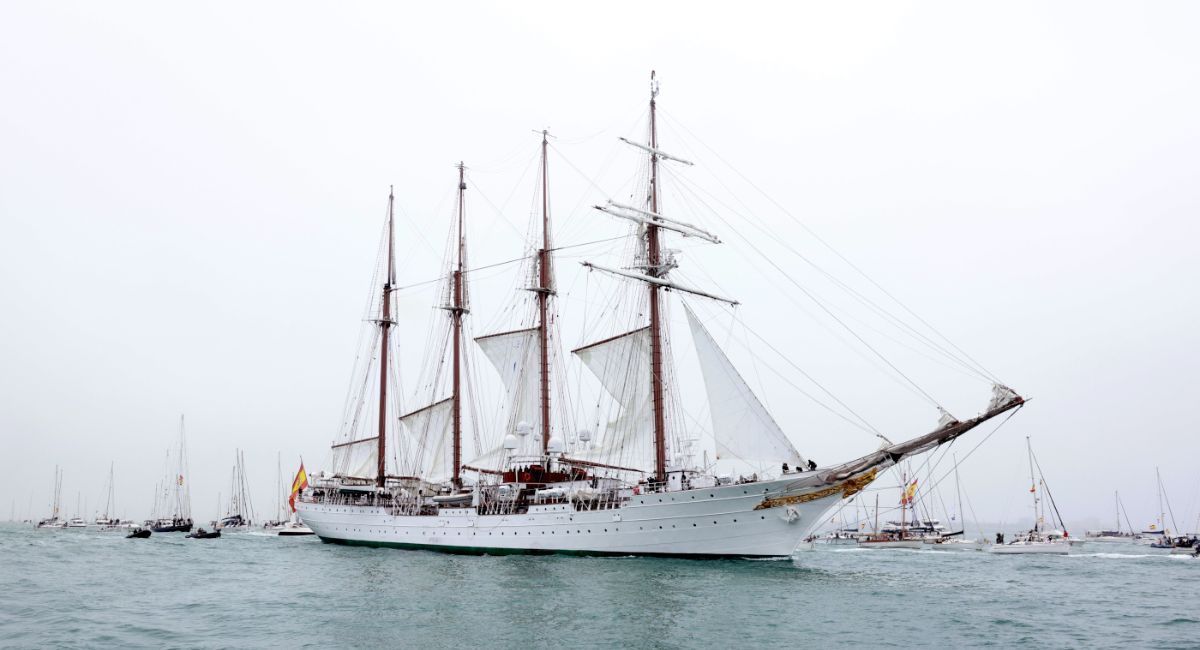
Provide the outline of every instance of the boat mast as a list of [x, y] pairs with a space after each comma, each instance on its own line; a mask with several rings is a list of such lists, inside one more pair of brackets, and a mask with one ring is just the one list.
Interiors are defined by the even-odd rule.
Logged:
[[1036, 532], [1040, 531], [1040, 526], [1038, 505], [1039, 501], [1036, 488], [1037, 484], [1034, 472], [1033, 457], [1031, 447], [1030, 439], [1027, 435], [1027, 452], [1029, 461], [1031, 484], [1031, 492], [1033, 496], [1034, 505], [1033, 506], [1035, 523], [1034, 530]]
[[379, 323], [381, 331], [381, 340], [380, 387], [378, 417], [376, 485], [381, 488], [385, 486], [386, 472], [386, 437], [388, 362], [390, 329], [394, 323], [391, 316], [391, 304], [390, 297], [394, 281], [394, 245], [393, 240], [394, 216], [394, 189], [389, 186], [387, 240], [388, 251], [387, 260], [387, 271], [382, 290], [382, 314]]
[[1119, 497], [1117, 491], [1114, 491], [1114, 500], [1116, 523], [1116, 529], [1119, 533], [1121, 531], [1120, 516], [1120, 512]]
[[551, 268], [550, 241], [550, 223], [548, 197], [548, 164], [547, 160], [548, 132], [545, 128], [542, 132], [541, 156], [542, 190], [542, 245], [538, 253], [539, 285], [536, 290], [538, 302], [539, 320], [538, 334], [539, 338], [540, 367], [541, 421], [543, 453], [547, 453], [551, 432], [550, 412], [549, 343], [549, 297], [553, 293]]
[[461, 486], [461, 442], [462, 434], [461, 383], [461, 351], [462, 317], [465, 311], [464, 283], [463, 279], [465, 248], [464, 225], [465, 196], [466, 184], [464, 178], [465, 165], [461, 162], [457, 165], [459, 178], [458, 191], [457, 224], [457, 253], [452, 279], [452, 303], [450, 309], [453, 333], [452, 408], [453, 466], [452, 482], [455, 487]]
[[[663, 338], [659, 299], [659, 284], [648, 282], [650, 309], [651, 381], [655, 453], [655, 478], [660, 482], [666, 481], [666, 444], [663, 362]], [[651, 150], [650, 182], [651, 213], [660, 214], [658, 184], [658, 150], [656, 116], [656, 99], [658, 88], [654, 70], [651, 74], [650, 127], [649, 146]], [[663, 270], [659, 237], [659, 227], [649, 220], [646, 224], [647, 258], [647, 276], [660, 277]]]
[[1160, 511], [1158, 519], [1159, 529], [1163, 534], [1165, 539], [1167, 532], [1165, 526], [1165, 512], [1163, 506], [1163, 497], [1161, 476], [1159, 468], [1156, 465], [1156, 473], [1157, 491]]
[[954, 462], [955, 482], [958, 514], [960, 522], [960, 528], [965, 534], [965, 517], [963, 513], [961, 485], [959, 479], [959, 470], [956, 455], [951, 458]]

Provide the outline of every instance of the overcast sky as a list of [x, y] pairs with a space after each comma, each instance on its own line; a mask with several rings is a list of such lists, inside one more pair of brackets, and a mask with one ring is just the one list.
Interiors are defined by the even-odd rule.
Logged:
[[[896, 441], [926, 432], [938, 414], [855, 350], [781, 274], [755, 274], [759, 250], [835, 308], [852, 308], [801, 261], [777, 249], [782, 240], [858, 287], [866, 286], [797, 223], [810, 228], [1031, 403], [962, 464], [962, 481], [980, 518], [1021, 524], [1028, 488], [1024, 437], [1029, 435], [1067, 521], [1112, 520], [1112, 490], [1119, 490], [1135, 526], [1149, 524], [1156, 511], [1154, 472], [1159, 465], [1180, 527], [1194, 528], [1200, 505], [1195, 409], [1200, 402], [1199, 261], [1200, 42], [1194, 36], [1200, 9], [1194, 3], [810, 4], [706, 3], [425, 3], [421, 5], [271, 3], [178, 7], [152, 3], [6, 3], [0, 9], [0, 447], [4, 514], [46, 516], [55, 464], [64, 466], [67, 513], [81, 492], [94, 513], [111, 462], [116, 462], [118, 515], [145, 518], [181, 413], [188, 414], [194, 510], [208, 520], [227, 486], [235, 448], [244, 448], [259, 514], [273, 503], [277, 452], [289, 474], [300, 458], [318, 470], [337, 431], [390, 183], [396, 186], [402, 285], [435, 277], [449, 224], [457, 160], [469, 165], [471, 262], [478, 266], [520, 256], [534, 192], [535, 129], [549, 127], [558, 138], [551, 159], [557, 245], [616, 237], [626, 230], [586, 206], [623, 192], [639, 161], [616, 137], [642, 138], [650, 69], [662, 78], [663, 148], [698, 163], [670, 174], [722, 197], [702, 206], [666, 195], [673, 215], [714, 229], [727, 243], [720, 247], [682, 245], [680, 278], [737, 296], [739, 317]], [[802, 452], [830, 465], [871, 451], [872, 437], [828, 424], [814, 407], [756, 365], [767, 352], [741, 352], [729, 350]], [[887, 354], [960, 418], [984, 407], [989, 386], [899, 348]], [[564, 347], [588, 343], [587, 305], [605, 285], [564, 255], [559, 272]], [[400, 295], [400, 327], [416, 365], [436, 294], [418, 289]], [[502, 268], [478, 281], [474, 330], [485, 333], [515, 282]], [[739, 222], [722, 204], [753, 214], [759, 227]], [[961, 455], [993, 429], [989, 425], [965, 440]]]

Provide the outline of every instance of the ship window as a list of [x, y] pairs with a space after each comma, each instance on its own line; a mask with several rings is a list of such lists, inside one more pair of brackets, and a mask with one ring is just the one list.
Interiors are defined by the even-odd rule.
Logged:
[[765, 516], [760, 516], [760, 518], [765, 520]]
[[693, 527], [695, 527], [698, 525], [695, 523], [693, 523]]

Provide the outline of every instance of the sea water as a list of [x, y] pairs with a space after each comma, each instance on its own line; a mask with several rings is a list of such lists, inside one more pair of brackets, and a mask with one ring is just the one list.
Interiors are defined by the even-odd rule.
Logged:
[[176, 532], [139, 540], [95, 529], [37, 530], [30, 525], [0, 524], [0, 647], [481, 647], [645, 647], [649, 648], [858, 647], [1200, 647], [1200, 559], [1157, 554], [1142, 546], [1092, 543], [1073, 549], [1070, 556], [995, 556], [978, 552], [887, 550], [828, 547], [776, 561], [520, 556], [484, 557], [329, 545], [313, 537], [280, 537], [260, 532], [232, 532], [214, 540], [191, 540]]

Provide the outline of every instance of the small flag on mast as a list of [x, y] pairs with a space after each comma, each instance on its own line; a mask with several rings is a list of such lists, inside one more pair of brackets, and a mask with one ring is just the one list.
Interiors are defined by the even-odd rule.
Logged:
[[308, 480], [302, 461], [300, 468], [293, 482], [291, 493], [288, 502], [292, 512], [296, 512], [295, 504], [295, 500], [297, 496], [304, 488], [308, 487]]

